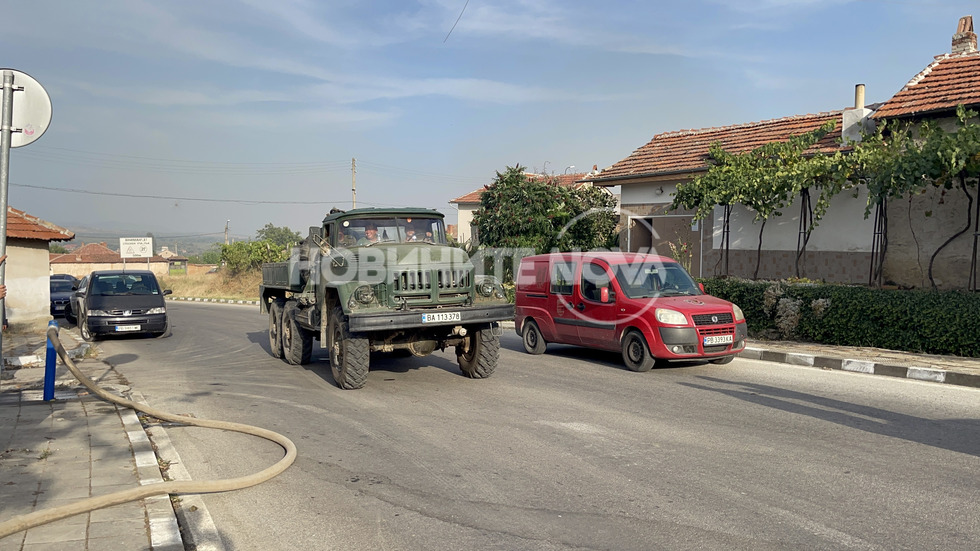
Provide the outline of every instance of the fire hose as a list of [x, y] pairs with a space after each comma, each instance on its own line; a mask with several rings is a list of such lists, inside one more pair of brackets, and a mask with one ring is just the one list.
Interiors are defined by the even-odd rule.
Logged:
[[286, 470], [295, 460], [297, 453], [294, 443], [283, 435], [266, 429], [238, 423], [195, 418], [165, 412], [112, 394], [102, 389], [78, 369], [60, 341], [57, 327], [49, 327], [46, 333], [59, 356], [70, 371], [86, 388], [105, 401], [135, 410], [160, 420], [183, 425], [227, 430], [260, 437], [278, 444], [285, 450], [285, 456], [272, 466], [251, 475], [233, 478], [209, 481], [172, 481], [148, 485], [81, 500], [74, 503], [33, 512], [15, 517], [0, 523], [0, 538], [38, 526], [79, 514], [163, 494], [198, 494], [223, 492], [247, 488], [269, 480]]

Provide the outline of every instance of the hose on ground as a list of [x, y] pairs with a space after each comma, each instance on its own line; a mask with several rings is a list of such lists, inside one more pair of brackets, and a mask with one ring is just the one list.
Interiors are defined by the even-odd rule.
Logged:
[[48, 327], [47, 334], [59, 356], [74, 376], [87, 388], [103, 400], [144, 413], [160, 420], [186, 425], [227, 430], [260, 437], [278, 444], [286, 451], [284, 457], [272, 466], [253, 474], [240, 477], [210, 481], [172, 481], [147, 485], [102, 496], [92, 497], [67, 505], [50, 508], [18, 516], [0, 523], [0, 538], [38, 526], [75, 515], [158, 495], [169, 494], [197, 494], [223, 492], [247, 488], [269, 480], [286, 470], [295, 460], [297, 453], [294, 443], [286, 437], [270, 430], [238, 423], [195, 418], [168, 413], [106, 392], [77, 368], [60, 341], [57, 327]]

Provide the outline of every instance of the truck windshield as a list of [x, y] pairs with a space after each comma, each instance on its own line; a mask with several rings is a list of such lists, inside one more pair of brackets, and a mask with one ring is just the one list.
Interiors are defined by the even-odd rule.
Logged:
[[338, 246], [368, 246], [378, 243], [409, 243], [413, 242], [445, 245], [446, 241], [444, 226], [442, 218], [366, 218], [345, 220], [341, 225], [338, 240]]
[[619, 264], [612, 266], [617, 281], [624, 294], [630, 298], [652, 298], [666, 296], [697, 295], [702, 294], [698, 286], [686, 271], [678, 263], [653, 263], [646, 262], [631, 264]]

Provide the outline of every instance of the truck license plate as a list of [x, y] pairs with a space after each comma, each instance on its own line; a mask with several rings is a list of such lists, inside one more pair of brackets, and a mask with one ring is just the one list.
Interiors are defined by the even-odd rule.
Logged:
[[422, 323], [456, 322], [461, 321], [461, 312], [438, 312], [436, 313], [426, 313], [422, 314]]
[[142, 327], [139, 325], [118, 325], [114, 327], [116, 332], [135, 331], [139, 331]]
[[717, 336], [706, 336], [703, 343], [705, 346], [714, 345], [725, 344], [729, 344], [733, 342], [733, 335], [719, 335]]

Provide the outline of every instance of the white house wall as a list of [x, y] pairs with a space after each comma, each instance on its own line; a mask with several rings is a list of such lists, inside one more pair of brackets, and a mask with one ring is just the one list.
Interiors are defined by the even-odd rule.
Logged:
[[5, 302], [6, 313], [11, 330], [22, 331], [44, 330], [50, 318], [50, 283], [48, 263], [49, 257], [48, 242], [39, 240], [8, 238], [6, 251], [8, 255], [3, 278], [8, 290]]
[[[834, 197], [824, 216], [811, 234], [807, 247], [810, 252], [871, 252], [874, 227], [873, 211], [866, 220], [864, 214], [867, 198], [867, 191], [861, 188], [856, 199], [851, 192], [844, 192]], [[783, 216], [769, 217], [763, 235], [763, 251], [796, 251], [799, 236], [800, 202], [798, 197], [792, 204], [780, 210]], [[757, 250], [759, 242], [759, 223], [753, 221], [755, 213], [743, 206], [737, 204], [732, 210], [730, 225], [730, 250]], [[723, 207], [716, 207], [713, 217], [712, 248], [722, 249], [722, 235]], [[811, 194], [811, 203], [815, 206], [817, 197]]]

